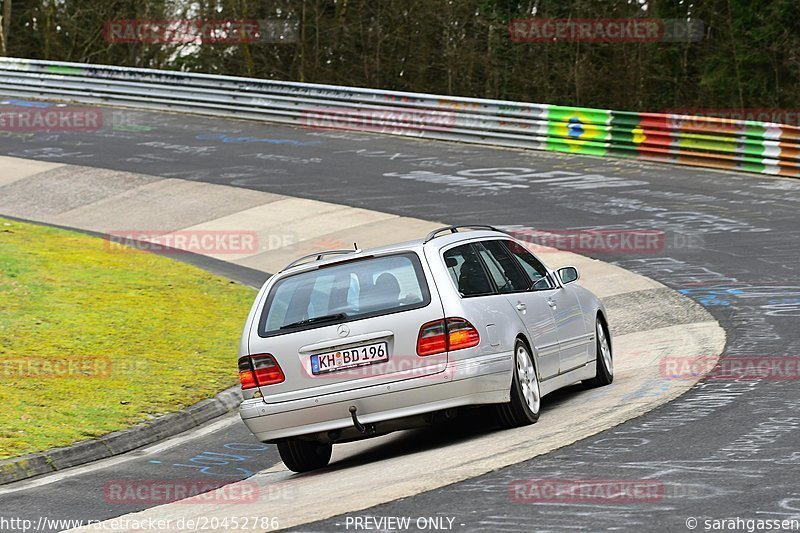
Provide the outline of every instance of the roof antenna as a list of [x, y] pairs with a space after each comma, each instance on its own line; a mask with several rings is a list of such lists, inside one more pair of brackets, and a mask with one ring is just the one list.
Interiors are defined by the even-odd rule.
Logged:
[[358, 251], [358, 248], [357, 243], [354, 242], [353, 244], [354, 246], [354, 250], [357, 251]]

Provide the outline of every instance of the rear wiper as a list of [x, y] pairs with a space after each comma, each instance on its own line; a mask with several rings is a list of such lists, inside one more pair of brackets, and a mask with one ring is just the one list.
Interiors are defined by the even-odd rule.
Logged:
[[308, 325], [322, 322], [343, 320], [347, 318], [347, 315], [344, 313], [335, 313], [311, 318], [295, 322], [281, 326], [280, 329], [286, 329]]

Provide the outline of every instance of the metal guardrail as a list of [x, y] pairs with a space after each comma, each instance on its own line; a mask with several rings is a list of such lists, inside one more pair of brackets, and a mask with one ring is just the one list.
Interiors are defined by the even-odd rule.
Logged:
[[170, 111], [270, 121], [308, 127], [368, 131], [434, 139], [602, 156], [609, 156], [800, 177], [800, 128], [781, 124], [673, 114], [642, 113], [412, 93], [156, 70], [7, 58], [0, 58], [0, 95]]

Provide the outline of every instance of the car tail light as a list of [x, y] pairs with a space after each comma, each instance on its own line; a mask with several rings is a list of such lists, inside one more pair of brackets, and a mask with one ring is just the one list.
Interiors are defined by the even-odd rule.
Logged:
[[480, 341], [480, 337], [476, 328], [469, 322], [463, 318], [455, 317], [425, 323], [420, 329], [417, 345], [417, 353], [421, 356], [428, 356], [476, 346]]
[[448, 342], [448, 350], [451, 351], [473, 347], [479, 344], [480, 338], [478, 331], [473, 325], [463, 318], [447, 318]]
[[421, 356], [427, 356], [442, 353], [447, 351], [447, 337], [444, 319], [425, 323], [420, 329], [417, 345], [417, 353]]
[[257, 355], [247, 356], [239, 358], [239, 374], [241, 385], [243, 390], [280, 383], [284, 381], [285, 377], [279, 365], [275, 359], [271, 354], [261, 354]]
[[242, 390], [245, 390], [257, 387], [249, 356], [239, 358], [238, 362], [239, 376]]

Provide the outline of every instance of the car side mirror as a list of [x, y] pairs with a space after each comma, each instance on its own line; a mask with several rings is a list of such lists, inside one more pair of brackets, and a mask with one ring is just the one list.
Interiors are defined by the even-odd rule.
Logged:
[[557, 271], [560, 279], [563, 284], [567, 284], [575, 281], [579, 279], [579, 273], [576, 267], [569, 266], [560, 269]]

